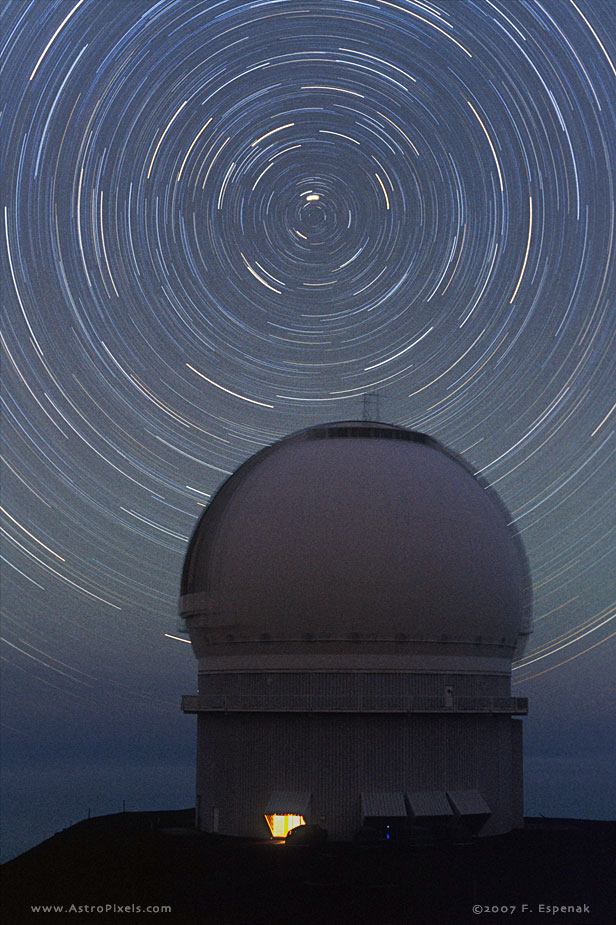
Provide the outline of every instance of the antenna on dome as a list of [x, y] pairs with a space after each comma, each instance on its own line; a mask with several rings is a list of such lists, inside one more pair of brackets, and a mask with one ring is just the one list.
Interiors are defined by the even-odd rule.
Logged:
[[363, 402], [362, 413], [362, 421], [380, 421], [380, 401], [381, 397], [379, 391], [374, 391], [376, 392], [364, 393], [362, 397]]

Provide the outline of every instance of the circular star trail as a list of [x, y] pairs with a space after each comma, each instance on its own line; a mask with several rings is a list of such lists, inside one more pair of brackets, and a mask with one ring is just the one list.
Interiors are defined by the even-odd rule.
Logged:
[[530, 678], [584, 655], [592, 665], [613, 633], [615, 352], [616, 17], [612, 5], [578, 0], [450, 2], [364, 0], [219, 0], [59, 0], [14, 2], [2, 8], [3, 292], [7, 309], [4, 336], [6, 654], [16, 669], [67, 692], [102, 681], [118, 694], [135, 689], [131, 674], [100, 664], [95, 652], [119, 653], [143, 637], [165, 659], [183, 551], [196, 517], [222, 479], [265, 443], [320, 420], [361, 417], [363, 395], [379, 392], [382, 418], [427, 431], [466, 456], [503, 496], [526, 543], [534, 578], [536, 630], [517, 677]]

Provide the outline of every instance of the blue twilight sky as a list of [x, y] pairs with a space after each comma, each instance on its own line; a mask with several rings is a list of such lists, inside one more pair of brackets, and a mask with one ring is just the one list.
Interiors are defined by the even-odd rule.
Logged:
[[9, 0], [0, 10], [3, 172], [1, 213], [4, 377], [3, 710], [7, 851], [29, 844], [92, 810], [191, 805], [194, 727], [179, 711], [179, 696], [194, 689], [197, 674], [189, 646], [172, 638], [183, 552], [194, 523], [220, 482], [254, 451], [284, 435], [319, 421], [361, 417], [363, 393], [379, 391], [382, 419], [428, 432], [464, 456], [500, 492], [526, 544], [535, 586], [535, 631], [524, 659], [514, 670], [514, 691], [532, 701], [525, 725], [528, 811], [612, 818], [616, 799], [604, 773], [615, 750], [613, 673], [616, 557], [614, 540], [616, 297], [615, 230], [616, 130], [616, 8], [610, 0], [252, 0]]

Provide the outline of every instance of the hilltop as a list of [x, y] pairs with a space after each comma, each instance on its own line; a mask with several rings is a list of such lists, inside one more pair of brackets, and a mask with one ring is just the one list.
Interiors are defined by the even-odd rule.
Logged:
[[[524, 829], [506, 835], [459, 845], [408, 847], [385, 844], [369, 846], [330, 843], [318, 848], [303, 848], [270, 841], [254, 841], [200, 833], [192, 828], [193, 810], [119, 814], [92, 818], [75, 824], [2, 866], [5, 921], [118, 922], [170, 921], [231, 925], [286, 922], [309, 923], [446, 923], [521, 921], [525, 923], [546, 922], [612, 925], [616, 908], [614, 877], [616, 854], [616, 823], [575, 820], [527, 819]], [[31, 911], [36, 905], [65, 906], [62, 912]], [[572, 906], [567, 912], [545, 911], [545, 906]], [[499, 907], [473, 915], [472, 906]], [[150, 906], [162, 909], [158, 913], [145, 911]]]

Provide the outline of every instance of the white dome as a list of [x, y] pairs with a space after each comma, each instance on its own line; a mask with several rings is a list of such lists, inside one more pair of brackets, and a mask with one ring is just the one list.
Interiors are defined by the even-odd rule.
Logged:
[[309, 428], [257, 453], [223, 484], [198, 522], [186, 553], [179, 610], [186, 620], [197, 655], [233, 654], [239, 651], [358, 651], [408, 650], [417, 655], [445, 648], [454, 653], [510, 659], [519, 652], [530, 629], [531, 598], [529, 570], [523, 546], [506, 510], [493, 490], [474, 476], [465, 462], [425, 435], [388, 425], [363, 422], [344, 422]]

